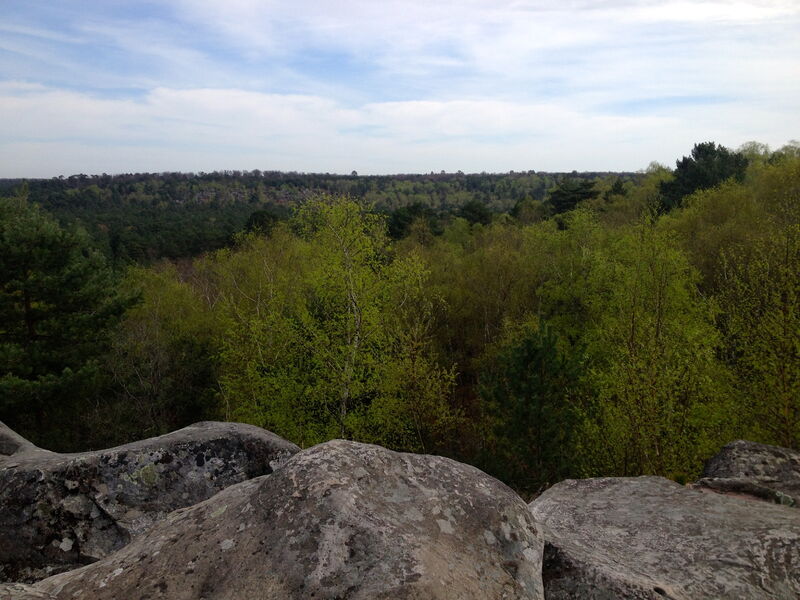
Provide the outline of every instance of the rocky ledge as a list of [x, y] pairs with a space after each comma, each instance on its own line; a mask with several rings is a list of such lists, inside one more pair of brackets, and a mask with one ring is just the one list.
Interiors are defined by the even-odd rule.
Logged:
[[35, 586], [6, 586], [7, 597], [20, 600], [37, 598], [150, 599], [340, 599], [364, 600], [504, 598], [510, 600], [543, 598], [540, 569], [543, 540], [524, 502], [511, 489], [476, 469], [445, 458], [396, 453], [376, 446], [334, 440], [296, 455], [274, 474], [234, 485], [198, 505], [171, 513], [164, 521], [111, 556], [83, 568], [46, 579]]
[[[71, 600], [76, 598], [150, 600], [247, 600], [486, 599], [611, 600], [794, 599], [800, 597], [800, 511], [789, 506], [756, 501], [760, 495], [709, 493], [705, 485], [683, 486], [659, 477], [586, 479], [558, 483], [528, 506], [509, 488], [475, 468], [441, 457], [397, 453], [376, 446], [337, 440], [302, 451], [268, 432], [244, 425], [205, 423], [158, 438], [102, 452], [64, 456], [40, 450], [7, 429], [0, 431], [0, 547], [13, 572], [25, 574], [48, 565], [63, 569], [82, 562], [96, 561], [31, 584], [20, 579], [0, 585], [0, 600]], [[708, 463], [706, 478], [736, 480], [789, 494], [793, 489], [792, 451], [735, 442]], [[57, 559], [79, 546], [72, 562]], [[763, 448], [780, 460], [770, 463]]]
[[73, 454], [58, 454], [38, 448], [0, 422], [0, 580], [30, 582], [60, 571], [93, 562], [124, 546], [173, 510], [195, 504], [212, 496], [228, 486], [268, 473], [299, 450], [296, 446], [263, 429], [243, 424], [202, 422], [169, 434], [102, 451]]
[[800, 598], [800, 518], [796, 509], [700, 492], [659, 477], [605, 478], [565, 481], [552, 487], [530, 505], [535, 520], [544, 528], [547, 541], [544, 558], [543, 575], [548, 600], [604, 598], [639, 600], [677, 600], [706, 599], [755, 600]]
[[800, 452], [784, 448], [746, 441], [738, 440], [728, 444], [714, 457], [706, 463], [702, 478], [694, 484], [697, 489], [725, 494], [764, 500], [789, 506], [800, 507]]

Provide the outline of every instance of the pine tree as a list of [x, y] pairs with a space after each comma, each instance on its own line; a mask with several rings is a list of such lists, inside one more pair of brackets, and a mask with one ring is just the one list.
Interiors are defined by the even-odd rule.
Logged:
[[0, 418], [22, 433], [50, 447], [69, 448], [80, 442], [76, 422], [81, 412], [79, 407], [90, 397], [98, 378], [97, 359], [105, 349], [107, 328], [123, 313], [128, 302], [116, 292], [111, 272], [101, 254], [91, 247], [86, 232], [66, 230], [38, 206], [30, 204], [23, 193], [13, 198], [0, 200]]

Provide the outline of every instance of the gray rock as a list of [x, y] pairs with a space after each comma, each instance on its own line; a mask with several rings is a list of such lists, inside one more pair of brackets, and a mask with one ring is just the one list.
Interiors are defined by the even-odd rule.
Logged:
[[547, 600], [585, 599], [678, 600], [724, 599], [737, 600], [795, 599], [800, 597], [800, 512], [791, 508], [699, 492], [659, 477], [607, 478], [565, 481], [549, 489], [530, 505], [534, 518], [544, 529], [547, 542], [543, 562], [543, 578]]
[[704, 467], [703, 478], [693, 485], [698, 489], [747, 498], [758, 499], [791, 506], [800, 506], [800, 451], [747, 441], [739, 440], [728, 444], [716, 455], [709, 460]]
[[28, 582], [98, 560], [128, 543], [175, 509], [195, 504], [236, 483], [268, 473], [299, 450], [296, 446], [260, 428], [244, 424], [203, 422], [169, 434], [102, 451], [73, 454], [59, 454], [36, 448], [0, 422], [0, 580]]
[[273, 474], [232, 486], [199, 505], [173, 512], [150, 531], [107, 558], [86, 567], [40, 581], [31, 591], [57, 599], [90, 598], [95, 600], [126, 599], [334, 600], [543, 599], [540, 567], [543, 542], [524, 502], [512, 490], [475, 468], [440, 457], [396, 453], [376, 446], [334, 440], [297, 454]]
[[0, 582], [0, 600], [53, 600], [53, 598], [49, 593], [37, 590], [34, 586], [18, 583], [4, 584]]
[[0, 421], [0, 464], [2, 464], [3, 457], [10, 457], [34, 451], [38, 451], [43, 453], [54, 454], [51, 452], [37, 448], [36, 446], [9, 428]]

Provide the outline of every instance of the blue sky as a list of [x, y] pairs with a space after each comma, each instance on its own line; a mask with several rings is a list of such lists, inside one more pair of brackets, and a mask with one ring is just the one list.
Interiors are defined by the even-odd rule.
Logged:
[[86, 0], [4, 0], [0, 34], [0, 177], [45, 177], [78, 173], [242, 169], [377, 173], [446, 171], [571, 170], [638, 170], [655, 160], [670, 165], [699, 141], [713, 140], [733, 148], [753, 139], [776, 147], [800, 136], [800, 7], [798, 0], [560, 0], [360, 1], [178, 0], [148, 1]]

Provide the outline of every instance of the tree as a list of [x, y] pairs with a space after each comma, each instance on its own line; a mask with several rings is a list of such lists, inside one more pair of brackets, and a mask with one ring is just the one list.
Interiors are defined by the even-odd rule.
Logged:
[[268, 208], [257, 210], [250, 214], [245, 225], [245, 231], [251, 232], [255, 231], [264, 234], [269, 234], [275, 224], [281, 220], [281, 214], [273, 206]]
[[21, 196], [0, 200], [0, 419], [39, 442], [55, 448], [70, 448], [80, 443], [82, 425], [78, 425], [82, 412], [96, 387], [99, 375], [98, 360], [106, 348], [108, 330], [118, 319], [131, 301], [117, 292], [113, 276], [102, 255], [92, 248], [84, 231], [62, 229], [54, 219]]
[[435, 211], [428, 206], [420, 202], [416, 202], [410, 205], [401, 207], [391, 212], [388, 218], [387, 224], [390, 237], [395, 240], [402, 239], [408, 235], [416, 221], [422, 221], [429, 227], [432, 232], [440, 233], [441, 229]]
[[552, 208], [554, 214], [566, 212], [575, 208], [577, 204], [585, 200], [590, 200], [596, 198], [600, 192], [594, 189], [594, 182], [589, 180], [569, 178], [565, 178], [550, 193], [548, 201]]
[[680, 477], [695, 475], [705, 454], [726, 440], [719, 423], [733, 420], [720, 402], [726, 391], [727, 373], [717, 359], [719, 335], [714, 325], [715, 305], [697, 293], [698, 275], [671, 235], [646, 222], [627, 231], [593, 253], [591, 271], [584, 297], [588, 309], [584, 341], [588, 365], [586, 383], [592, 393], [587, 404], [581, 441], [591, 471], [624, 476], [646, 474]]
[[576, 353], [570, 356], [559, 350], [557, 337], [550, 327], [535, 319], [508, 335], [493, 354], [481, 378], [481, 393], [487, 404], [491, 430], [490, 440], [491, 458], [487, 460], [489, 470], [517, 490], [535, 494], [569, 476], [576, 465], [571, 440], [578, 423], [573, 401], [581, 373]]
[[492, 219], [492, 214], [491, 212], [484, 203], [478, 200], [471, 200], [463, 205], [459, 211], [459, 216], [467, 220], [470, 224], [474, 224], [478, 223], [484, 225], [488, 225]]
[[510, 213], [520, 224], [527, 225], [543, 221], [548, 215], [548, 207], [542, 201], [536, 200], [530, 197], [526, 196], [515, 203]]
[[621, 178], [617, 177], [614, 181], [610, 188], [604, 192], [604, 200], [607, 202], [612, 201], [614, 196], [623, 196], [627, 195], [627, 191]]
[[673, 180], [662, 182], [661, 188], [663, 208], [666, 212], [681, 205], [684, 198], [697, 190], [712, 188], [730, 178], [742, 181], [748, 165], [748, 159], [743, 155], [732, 151], [722, 146], [718, 146], [713, 142], [706, 142], [695, 145], [689, 158], [685, 156], [676, 162], [675, 176]]
[[742, 402], [743, 412], [750, 415], [751, 435], [765, 442], [792, 448], [800, 448], [800, 223], [795, 223], [776, 235], [774, 239], [759, 242], [750, 250], [750, 257], [737, 256], [735, 251], [728, 254], [725, 283], [721, 296], [728, 353], [738, 379], [737, 388], [745, 394]]
[[305, 447], [335, 437], [382, 443], [403, 450], [432, 449], [455, 416], [448, 403], [454, 373], [436, 366], [427, 343], [431, 299], [425, 285], [427, 274], [420, 260], [391, 260], [383, 218], [361, 203], [348, 198], [321, 196], [310, 199], [297, 213], [291, 228], [277, 227], [270, 238], [247, 238], [239, 250], [219, 253], [214, 267], [219, 275], [225, 324], [222, 353], [222, 391], [232, 417], [267, 427]]
[[140, 290], [143, 301], [127, 312], [110, 337], [110, 348], [102, 365], [112, 378], [111, 390], [106, 392], [107, 400], [91, 412], [90, 419], [95, 430], [92, 437], [93, 445], [106, 447], [129, 441], [163, 434], [202, 420], [211, 420], [219, 417], [215, 360], [219, 350], [216, 340], [218, 327], [208, 305], [192, 286], [181, 278], [176, 267], [169, 263], [149, 269], [131, 268], [123, 282], [126, 288]]

